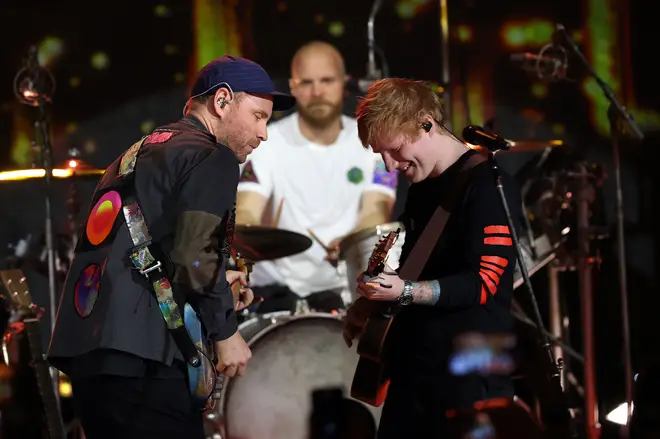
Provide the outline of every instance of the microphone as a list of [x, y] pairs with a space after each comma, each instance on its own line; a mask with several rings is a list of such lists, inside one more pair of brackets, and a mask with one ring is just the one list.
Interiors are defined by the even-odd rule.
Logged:
[[502, 151], [506, 151], [511, 148], [511, 144], [505, 139], [496, 134], [487, 132], [480, 126], [469, 125], [463, 129], [463, 138], [467, 143], [484, 147], [492, 152]]
[[21, 68], [14, 78], [14, 94], [21, 103], [35, 107], [39, 107], [45, 103], [51, 101], [55, 88], [55, 82], [54, 78], [50, 72], [39, 64], [38, 57], [38, 51], [36, 46], [31, 46], [23, 68]]
[[545, 45], [538, 54], [528, 53], [518, 53], [510, 55], [510, 60], [514, 62], [522, 62], [522, 69], [528, 72], [535, 73], [539, 79], [554, 81], [562, 80], [566, 79], [566, 74], [568, 67], [568, 55], [562, 44], [565, 39], [565, 29], [562, 24], [557, 24], [551, 38], [551, 43]]

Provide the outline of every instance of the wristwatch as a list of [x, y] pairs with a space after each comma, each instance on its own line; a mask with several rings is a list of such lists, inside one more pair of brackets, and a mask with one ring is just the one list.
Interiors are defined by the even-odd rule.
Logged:
[[404, 280], [404, 286], [402, 294], [398, 298], [398, 303], [402, 306], [406, 306], [410, 305], [413, 301], [413, 293], [412, 295], [413, 286], [412, 282], [408, 280]]

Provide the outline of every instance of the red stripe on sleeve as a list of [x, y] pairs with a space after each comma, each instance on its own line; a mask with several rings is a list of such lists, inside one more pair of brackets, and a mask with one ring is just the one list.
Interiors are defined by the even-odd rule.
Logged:
[[480, 272], [487, 276], [497, 285], [499, 284], [500, 278], [496, 273], [492, 272], [487, 269], [481, 269]]
[[509, 228], [508, 226], [498, 225], [492, 225], [484, 228], [484, 233], [487, 234], [503, 234], [510, 235]]
[[481, 291], [480, 304], [482, 305], [486, 303], [488, 294], [484, 286], [482, 284]]
[[487, 237], [485, 238], [484, 239], [484, 244], [489, 245], [494, 245], [511, 246], [512, 242], [511, 238], [497, 237]]
[[501, 268], [494, 264], [486, 262], [481, 262], [480, 267], [485, 268], [498, 274], [498, 275], [502, 275], [504, 271], [505, 270]]
[[508, 260], [505, 258], [497, 256], [482, 256], [480, 261], [484, 262], [491, 263], [499, 266], [503, 268], [506, 268], [508, 264]]
[[491, 294], [495, 294], [497, 290], [497, 287], [495, 283], [486, 275], [482, 272], [479, 273], [485, 285], [488, 289], [488, 290]]

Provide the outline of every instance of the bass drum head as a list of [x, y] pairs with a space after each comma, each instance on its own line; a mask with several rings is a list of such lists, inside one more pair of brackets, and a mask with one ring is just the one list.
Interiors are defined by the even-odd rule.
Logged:
[[[355, 343], [352, 348], [347, 348], [342, 337], [343, 324], [339, 318], [330, 314], [308, 314], [274, 319], [254, 319], [244, 323], [241, 333], [251, 347], [252, 355], [245, 376], [228, 380], [220, 400], [226, 439], [308, 439], [309, 420], [312, 410], [312, 390], [336, 387], [343, 389], [345, 397], [349, 398], [350, 387], [358, 360]], [[378, 425], [381, 409], [365, 405], [371, 412]], [[269, 325], [253, 336], [247, 334], [264, 325]]]

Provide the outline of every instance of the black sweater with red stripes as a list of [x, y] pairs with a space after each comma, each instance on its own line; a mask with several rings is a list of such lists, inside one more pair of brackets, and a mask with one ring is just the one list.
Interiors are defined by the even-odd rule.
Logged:
[[[460, 171], [464, 163], [475, 151], [470, 151], [439, 176], [411, 185], [402, 218], [406, 234], [400, 262], [401, 267], [439, 204], [451, 211], [451, 215], [418, 280], [438, 280], [440, 287], [440, 298], [434, 306], [413, 304], [403, 309], [395, 320], [405, 341], [398, 347], [416, 358], [445, 359], [451, 353], [452, 341], [457, 334], [474, 331], [487, 333], [512, 331], [513, 323], [509, 310], [513, 289], [513, 275], [516, 257], [504, 209], [501, 204], [489, 162], [483, 162], [468, 171]], [[501, 170], [505, 195], [514, 218], [514, 224], [518, 232], [522, 213], [520, 193], [511, 176]], [[448, 206], [460, 172], [469, 172], [469, 176], [453, 208]]]

